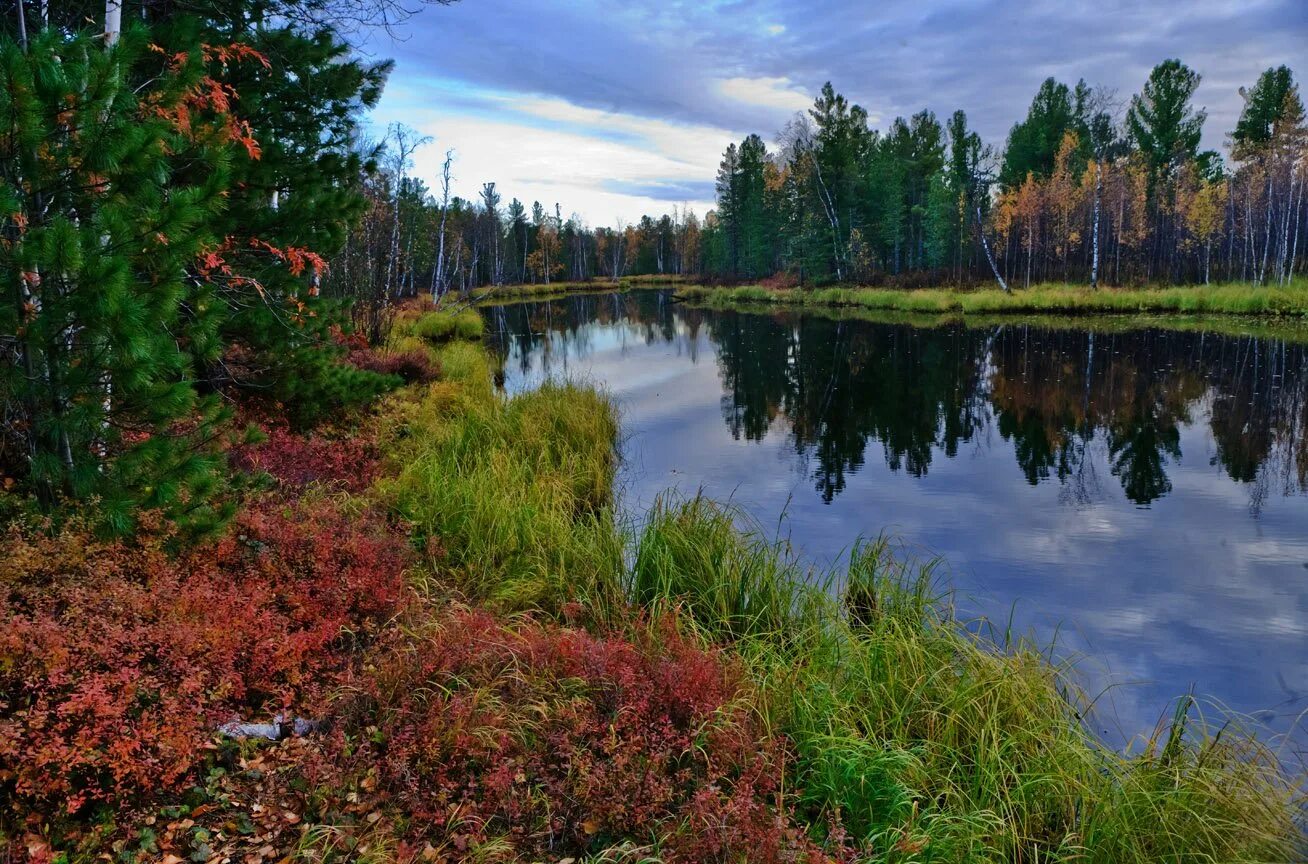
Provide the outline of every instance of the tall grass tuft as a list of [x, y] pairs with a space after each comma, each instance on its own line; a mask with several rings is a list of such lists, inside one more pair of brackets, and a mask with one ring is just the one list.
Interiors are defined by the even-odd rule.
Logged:
[[551, 384], [508, 400], [493, 391], [486, 356], [479, 346], [455, 343], [439, 353], [446, 380], [433, 385], [416, 398], [395, 407], [391, 449], [397, 475], [380, 489], [422, 536], [437, 538], [448, 558], [443, 569], [470, 598], [513, 610], [558, 607], [563, 601], [611, 586], [621, 565], [622, 549], [611, 511], [611, 489], [618, 424], [612, 401], [595, 391], [566, 384]]
[[432, 343], [441, 343], [456, 339], [475, 340], [481, 338], [484, 328], [483, 318], [475, 309], [466, 306], [461, 308], [438, 308], [427, 311], [405, 310], [398, 314], [392, 328], [391, 339], [417, 338]]
[[632, 598], [648, 608], [677, 608], [705, 638], [729, 645], [748, 663], [758, 687], [758, 709], [775, 731], [790, 738], [796, 755], [794, 785], [810, 826], [822, 826], [835, 819], [885, 861], [1074, 861], [1107, 862], [1291, 860], [1297, 830], [1291, 817], [1296, 790], [1268, 749], [1234, 730], [1212, 734], [1185, 702], [1157, 740], [1143, 742], [1132, 755], [1115, 752], [1092, 739], [1082, 719], [1083, 702], [1066, 672], [1028, 642], [1000, 646], [978, 636], [954, 616], [951, 605], [935, 587], [934, 568], [892, 554], [885, 539], [854, 545], [844, 574], [817, 572], [801, 566], [781, 543], [771, 542], [732, 509], [698, 498], [658, 502], [638, 543], [630, 580]]

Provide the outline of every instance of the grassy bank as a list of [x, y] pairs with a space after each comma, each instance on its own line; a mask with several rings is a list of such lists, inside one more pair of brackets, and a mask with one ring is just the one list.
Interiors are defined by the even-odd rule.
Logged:
[[494, 300], [504, 302], [550, 295], [557, 295], [578, 292], [587, 292], [630, 289], [644, 287], [684, 285], [686, 277], [675, 274], [663, 275], [647, 275], [625, 276], [618, 279], [598, 278], [586, 281], [556, 281], [548, 283], [537, 283], [491, 286], [475, 290], [472, 294], [481, 300]]
[[[1085, 729], [1073, 670], [1052, 665], [1034, 645], [993, 645], [956, 621], [926, 566], [895, 556], [884, 542], [859, 543], [840, 572], [814, 571], [735, 512], [702, 498], [661, 500], [635, 529], [616, 517], [611, 500], [620, 424], [612, 401], [590, 388], [554, 384], [509, 399], [492, 388], [488, 354], [457, 324], [416, 314], [397, 320], [391, 352], [423, 351], [436, 375], [389, 396], [367, 422], [367, 448], [352, 456], [337, 439], [273, 438], [251, 457], [282, 491], [242, 516], [233, 535], [176, 563], [158, 550], [147, 561], [167, 577], [137, 574], [140, 549], [115, 545], [115, 593], [103, 600], [95, 589], [96, 563], [76, 537], [10, 540], [18, 573], [0, 576], [0, 597], [31, 633], [0, 640], [0, 706], [39, 683], [50, 693], [47, 714], [0, 716], [0, 790], [14, 794], [0, 813], [0, 855], [25, 847], [35, 860], [166, 860], [725, 862], [1108, 862], [1293, 860], [1301, 779], [1286, 776], [1274, 755], [1232, 725], [1213, 735], [1189, 701], [1178, 702], [1174, 720], [1125, 755], [1102, 747]], [[316, 733], [275, 743], [213, 739], [214, 717], [291, 710], [323, 721]], [[146, 682], [65, 693], [95, 658], [99, 681], [119, 681], [119, 664], [105, 650], [107, 632], [135, 670], [166, 664]], [[75, 814], [42, 789], [41, 777], [74, 753], [80, 760], [62, 781], [85, 799]], [[79, 714], [121, 690], [89, 744]], [[32, 766], [10, 728], [26, 729], [48, 761]], [[54, 575], [66, 583], [67, 598], [46, 593]], [[50, 541], [72, 565], [51, 566]], [[186, 579], [204, 561], [204, 580]]]
[[840, 321], [863, 321], [882, 324], [907, 325], [917, 328], [934, 328], [964, 324], [970, 327], [999, 326], [1016, 323], [1049, 329], [1072, 329], [1105, 334], [1126, 333], [1147, 328], [1183, 332], [1198, 332], [1281, 340], [1292, 343], [1308, 343], [1308, 317], [1144, 312], [1127, 315], [1095, 312], [1077, 315], [1050, 313], [996, 314], [934, 313], [918, 313], [845, 306], [796, 306], [745, 304], [710, 304], [699, 301], [688, 301], [695, 305], [768, 313], [785, 312]]
[[[1219, 735], [1199, 720], [1198, 705], [1180, 700], [1173, 721], [1125, 755], [1104, 748], [1084, 729], [1072, 671], [1053, 666], [1035, 645], [992, 645], [958, 623], [932, 581], [932, 569], [898, 560], [882, 542], [857, 546], [845, 572], [812, 572], [758, 531], [741, 531], [742, 516], [704, 499], [662, 502], [625, 538], [609, 507], [616, 423], [610, 403], [584, 387], [552, 386], [505, 401], [488, 390], [485, 361], [471, 345], [455, 345], [440, 355], [448, 377], [405, 406], [393, 449], [400, 472], [383, 487], [423, 537], [440, 538], [444, 577], [501, 614], [529, 611], [559, 615], [637, 645], [668, 637], [654, 622], [674, 621], [678, 631], [745, 670], [739, 698], [789, 757], [782, 765], [783, 814], [829, 855], [854, 861], [1260, 861], [1292, 858], [1296, 782], [1284, 776], [1275, 755], [1230, 725]], [[649, 860], [658, 860], [663, 844], [655, 840]]]
[[758, 286], [721, 287], [685, 286], [678, 293], [685, 298], [717, 305], [744, 304], [773, 304], [812, 307], [847, 307], [924, 314], [998, 315], [1024, 313], [1090, 314], [1159, 313], [1290, 316], [1308, 317], [1308, 278], [1299, 277], [1288, 287], [1256, 286], [1245, 283], [1219, 285], [1146, 288], [1101, 288], [1095, 291], [1081, 285], [1045, 284], [1004, 292], [998, 288], [897, 290], [849, 287], [775, 289]]

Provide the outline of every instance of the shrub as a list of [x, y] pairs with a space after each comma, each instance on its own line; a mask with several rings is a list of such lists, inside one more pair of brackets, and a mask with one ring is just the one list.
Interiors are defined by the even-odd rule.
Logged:
[[263, 429], [264, 441], [232, 447], [231, 464], [240, 470], [253, 473], [265, 472], [285, 487], [298, 491], [315, 482], [352, 492], [359, 492], [368, 487], [377, 475], [379, 460], [378, 449], [374, 438], [359, 431], [348, 434], [333, 434], [329, 429], [310, 433], [296, 433], [283, 424], [269, 420]]
[[432, 360], [428, 352], [420, 349], [395, 352], [380, 352], [370, 349], [362, 351], [351, 351], [346, 361], [357, 368], [389, 376], [399, 376], [406, 384], [419, 383], [428, 383], [438, 379], [441, 373], [440, 365]]
[[285, 707], [312, 713], [326, 688], [352, 663], [359, 643], [367, 640], [410, 598], [404, 579], [408, 548], [374, 513], [347, 513], [332, 500], [290, 506], [268, 501], [245, 510], [224, 538], [173, 559], [165, 551], [163, 538], [143, 539], [138, 546], [94, 541], [84, 532], [68, 529], [56, 534], [12, 529], [0, 550], [0, 618], [7, 623], [0, 635], [0, 798], [17, 803], [15, 822], [25, 810], [50, 816], [76, 813], [95, 803], [117, 808], [181, 784], [203, 760], [215, 723]]
[[316, 782], [330, 786], [338, 771], [378, 769], [381, 791], [404, 816], [410, 843], [454, 850], [471, 859], [494, 843], [502, 860], [535, 860], [596, 853], [627, 841], [657, 849], [665, 862], [824, 860], [784, 809], [781, 781], [786, 756], [778, 739], [769, 739], [741, 694], [741, 669], [716, 651], [705, 651], [679, 635], [669, 623], [638, 628], [626, 639], [531, 622], [513, 628], [483, 612], [455, 611], [413, 643], [380, 658], [346, 715], [373, 729], [347, 763], [336, 760], [322, 767]]

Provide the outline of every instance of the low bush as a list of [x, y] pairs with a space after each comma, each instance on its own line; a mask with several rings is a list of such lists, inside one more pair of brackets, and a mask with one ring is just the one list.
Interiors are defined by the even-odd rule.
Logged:
[[627, 639], [531, 622], [512, 627], [484, 612], [457, 610], [426, 630], [415, 642], [381, 658], [344, 715], [357, 726], [372, 729], [347, 760], [332, 760], [314, 781], [321, 787], [340, 771], [377, 774], [388, 808], [404, 813], [404, 839], [413, 849], [427, 845], [458, 860], [537, 860], [600, 854], [628, 842], [665, 862], [827, 861], [786, 811], [782, 781], [786, 757], [781, 741], [768, 736], [742, 695], [741, 666], [682, 637], [668, 622], [631, 628]]
[[97, 804], [110, 809], [139, 805], [156, 793], [179, 788], [202, 762], [217, 723], [287, 709], [313, 715], [327, 690], [357, 657], [359, 644], [365, 644], [410, 600], [404, 574], [409, 558], [407, 546], [377, 515], [325, 499], [290, 505], [268, 499], [245, 508], [223, 538], [173, 557], [166, 550], [166, 536], [145, 534], [136, 544], [97, 541], [72, 526], [58, 533], [14, 528], [3, 540], [0, 580], [0, 672], [0, 799], [11, 802], [0, 818], [20, 820], [25, 812], [46, 819], [77, 814]]
[[405, 384], [426, 383], [436, 380], [440, 377], [440, 365], [432, 360], [428, 352], [421, 349], [412, 349], [401, 351], [378, 351], [370, 348], [361, 350], [352, 350], [346, 357], [346, 361], [357, 368], [383, 375], [399, 377]]
[[378, 475], [379, 455], [375, 438], [359, 430], [337, 431], [323, 429], [302, 433], [291, 430], [285, 423], [265, 420], [260, 441], [235, 445], [229, 454], [233, 467], [249, 473], [266, 473], [286, 489], [299, 491], [312, 484], [320, 484], [352, 492], [359, 492], [367, 488]]

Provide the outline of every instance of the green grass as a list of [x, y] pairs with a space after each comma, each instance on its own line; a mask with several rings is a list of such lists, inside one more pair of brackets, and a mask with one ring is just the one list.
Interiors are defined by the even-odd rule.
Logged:
[[700, 498], [658, 504], [639, 540], [630, 581], [633, 596], [649, 607], [679, 609], [709, 641], [729, 645], [747, 664], [758, 688], [759, 708], [774, 729], [790, 739], [797, 755], [794, 782], [813, 826], [838, 812], [854, 835], [871, 840], [885, 861], [1289, 861], [1297, 831], [1290, 816], [1295, 790], [1270, 751], [1230, 727], [1220, 737], [1198, 726], [1189, 702], [1180, 702], [1174, 722], [1126, 756], [1107, 749], [1087, 735], [1069, 674], [1028, 643], [998, 646], [976, 637], [953, 617], [947, 600], [934, 590], [932, 565], [917, 567], [891, 555], [884, 540], [855, 546], [844, 574], [812, 572], [800, 566], [783, 545], [768, 542], [737, 513]]
[[628, 290], [634, 288], [684, 284], [685, 277], [673, 274], [663, 275], [647, 275], [625, 276], [617, 280], [601, 277], [586, 281], [556, 281], [549, 283], [532, 283], [492, 286], [478, 289], [472, 293], [479, 300], [510, 301], [523, 298], [592, 291]]
[[443, 380], [391, 401], [388, 428], [395, 476], [378, 490], [427, 542], [431, 568], [469, 599], [509, 612], [557, 613], [572, 601], [583, 604], [594, 627], [657, 639], [650, 618], [667, 614], [744, 666], [754, 710], [795, 755], [785, 782], [796, 813], [819, 836], [836, 815], [876, 861], [1087, 862], [1224, 862], [1293, 860], [1299, 829], [1292, 819], [1305, 781], [1287, 776], [1273, 753], [1232, 724], [1216, 734], [1187, 699], [1178, 703], [1174, 720], [1124, 754], [1105, 747], [1087, 732], [1073, 669], [1053, 664], [1038, 645], [992, 643], [958, 620], [935, 582], [934, 568], [892, 553], [885, 540], [855, 545], [841, 571], [811, 569], [737, 511], [702, 498], [663, 498], [625, 538], [610, 502], [619, 425], [613, 403], [592, 389], [556, 384], [508, 400], [493, 390], [487, 356], [479, 344], [451, 342], [439, 349]]
[[396, 317], [390, 338], [392, 342], [412, 337], [435, 343], [441, 343], [456, 339], [465, 340], [475, 340], [481, 338], [484, 328], [484, 323], [480, 315], [475, 309], [467, 307], [439, 309], [417, 313], [407, 311]]
[[1154, 313], [1266, 315], [1308, 317], [1308, 278], [1300, 277], [1287, 287], [1256, 286], [1245, 283], [1153, 288], [1101, 288], [1094, 291], [1083, 285], [1043, 284], [1006, 293], [997, 288], [969, 289], [925, 289], [903, 290], [845, 287], [806, 289], [771, 289], [759, 286], [712, 288], [685, 285], [679, 292], [682, 297], [718, 305], [743, 304], [782, 304], [818, 307], [846, 307], [928, 314], [1101, 313]]
[[419, 396], [397, 401], [389, 408], [391, 439], [386, 445], [397, 468], [394, 478], [383, 483], [380, 490], [421, 537], [438, 538], [444, 559], [432, 561], [471, 599], [506, 610], [556, 609], [563, 601], [609, 585], [621, 559], [621, 538], [614, 529], [611, 502], [617, 423], [615, 408], [607, 398], [593, 390], [554, 384], [508, 400], [493, 392], [488, 359], [479, 345], [455, 342], [438, 354], [445, 379], [425, 389]]

